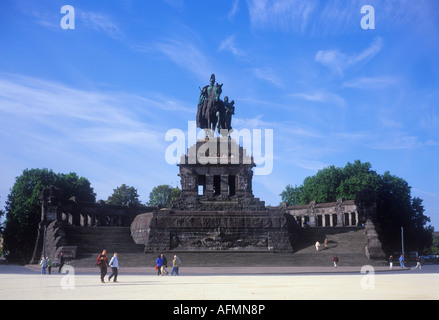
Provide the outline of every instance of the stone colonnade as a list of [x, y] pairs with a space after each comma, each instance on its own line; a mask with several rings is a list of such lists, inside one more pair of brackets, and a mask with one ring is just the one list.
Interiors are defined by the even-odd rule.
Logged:
[[351, 227], [364, 225], [365, 220], [362, 214], [360, 214], [354, 201], [344, 201], [340, 198], [337, 202], [329, 203], [317, 203], [313, 201], [308, 205], [287, 206], [287, 212], [294, 217], [298, 226], [303, 227], [340, 227], [347, 226]]

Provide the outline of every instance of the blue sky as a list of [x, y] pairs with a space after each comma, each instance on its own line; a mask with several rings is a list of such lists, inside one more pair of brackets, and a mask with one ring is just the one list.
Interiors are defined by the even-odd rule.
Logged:
[[[137, 188], [142, 202], [146, 202], [152, 187], [161, 184], [179, 185], [177, 166], [167, 164], [164, 155], [170, 143], [165, 141], [166, 131], [175, 128], [187, 131], [188, 121], [195, 120], [199, 88], [208, 84], [211, 73], [215, 73], [218, 82], [224, 83], [223, 93], [236, 101], [235, 129], [274, 129], [274, 166], [271, 175], [254, 177], [254, 194], [268, 204], [277, 205], [280, 201], [280, 194], [287, 184], [301, 184], [304, 178], [329, 165], [343, 166], [358, 159], [372, 164], [372, 168], [381, 174], [387, 171], [405, 179], [412, 188], [412, 195], [422, 198], [432, 225], [439, 230], [439, 105], [439, 3], [435, 0], [366, 1], [232, 0], [217, 1], [195, 0], [107, 0], [45, 0], [3, 0], [0, 7], [0, 207], [4, 202], [16, 178], [26, 168], [48, 168], [58, 172], [74, 172], [89, 179], [99, 199], [106, 199], [114, 189], [124, 183]], [[75, 10], [75, 30], [65, 30], [60, 27], [62, 5], [72, 5]], [[365, 30], [360, 26], [362, 5], [372, 5], [375, 10], [375, 29]]]

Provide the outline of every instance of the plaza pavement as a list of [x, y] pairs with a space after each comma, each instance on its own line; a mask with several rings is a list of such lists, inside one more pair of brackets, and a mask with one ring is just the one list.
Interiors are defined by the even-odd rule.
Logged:
[[375, 267], [362, 274], [360, 267], [294, 267], [180, 267], [180, 276], [166, 276], [158, 277], [154, 268], [121, 268], [118, 283], [108, 282], [100, 283], [98, 268], [71, 268], [69, 274], [58, 274], [56, 269], [52, 271], [52, 275], [41, 275], [38, 266], [6, 266], [0, 265], [0, 300], [7, 300], [165, 300], [169, 301], [190, 300], [223, 300], [227, 301], [264, 300], [425, 300], [439, 300], [439, 265], [425, 265], [422, 270], [406, 269], [402, 270], [395, 266], [393, 272], [386, 267]]

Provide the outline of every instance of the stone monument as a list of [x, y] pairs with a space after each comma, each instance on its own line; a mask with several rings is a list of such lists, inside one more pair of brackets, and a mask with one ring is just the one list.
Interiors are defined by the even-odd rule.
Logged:
[[[198, 128], [206, 130], [206, 138], [198, 141], [188, 149], [178, 165], [181, 184], [181, 195], [170, 207], [137, 216], [130, 228], [136, 243], [145, 245], [145, 252], [177, 251], [222, 251], [226, 250], [245, 251], [264, 251], [291, 252], [293, 249], [289, 231], [288, 214], [280, 208], [267, 208], [265, 203], [253, 195], [252, 185], [254, 162], [253, 157], [247, 154], [245, 149], [230, 137], [232, 116], [235, 110], [234, 103], [220, 99], [223, 85], [215, 84], [215, 75], [212, 75], [208, 86], [201, 89], [196, 119]], [[222, 136], [215, 137], [216, 129]]]

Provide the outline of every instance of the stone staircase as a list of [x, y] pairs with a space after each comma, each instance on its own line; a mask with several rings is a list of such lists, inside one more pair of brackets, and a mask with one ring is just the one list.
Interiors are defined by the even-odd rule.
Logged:
[[130, 256], [133, 264], [135, 264], [137, 260], [143, 260], [140, 258], [145, 258], [143, 252], [144, 245], [137, 245], [133, 240], [131, 236], [131, 232], [129, 227], [77, 227], [67, 226], [62, 229], [64, 230], [66, 239], [69, 244], [77, 246], [76, 255], [76, 259], [70, 262], [71, 266], [82, 267], [90, 267], [95, 266], [95, 260], [99, 253], [101, 253], [103, 249], [107, 250], [107, 255], [109, 259], [116, 252], [121, 256]]
[[[294, 264], [299, 266], [312, 265], [320, 266], [331, 265], [334, 255], [338, 256], [340, 265], [351, 266], [374, 264], [374, 262], [368, 259], [365, 254], [366, 238], [364, 227], [335, 227], [333, 228], [309, 228], [306, 230], [301, 230], [300, 241], [295, 247], [294, 260]], [[316, 241], [319, 241], [320, 245], [318, 253], [315, 246]], [[328, 245], [325, 249], [324, 242], [326, 237], [328, 240]]]
[[[206, 252], [175, 252], [182, 260], [185, 266], [215, 267], [240, 266], [333, 266], [332, 260], [334, 255], [339, 256], [340, 266], [352, 266], [377, 265], [377, 263], [368, 259], [365, 255], [365, 245], [366, 241], [364, 228], [347, 227], [343, 228], [311, 228], [300, 231], [300, 242], [296, 244], [294, 253], [228, 252]], [[68, 263], [75, 267], [95, 267], [95, 259], [102, 250], [106, 248], [108, 258], [111, 258], [114, 252], [118, 252], [121, 267], [137, 267], [154, 268], [156, 256], [160, 252], [144, 254], [142, 245], [136, 245], [132, 239], [130, 229], [117, 227], [88, 228], [67, 227], [66, 234], [70, 243], [77, 245], [77, 259]], [[320, 251], [316, 252], [315, 245], [316, 240], [321, 243]], [[174, 252], [165, 253], [170, 263]], [[328, 238], [328, 246], [325, 250], [324, 238]]]

